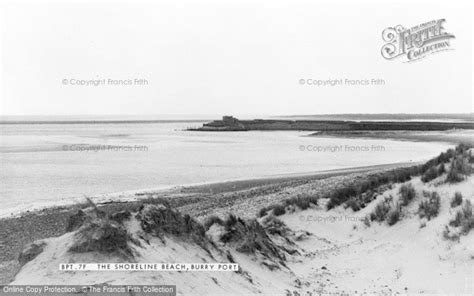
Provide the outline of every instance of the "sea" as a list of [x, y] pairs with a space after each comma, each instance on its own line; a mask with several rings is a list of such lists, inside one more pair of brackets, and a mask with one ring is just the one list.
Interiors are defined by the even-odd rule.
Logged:
[[147, 190], [156, 190], [181, 186], [236, 180], [277, 177], [339, 169], [406, 162], [417, 162], [426, 160], [451, 147], [448, 143], [402, 141], [378, 139], [355, 139], [326, 137], [309, 137], [310, 132], [285, 131], [211, 132], [190, 131], [186, 129], [201, 126], [206, 120], [167, 120], [153, 122], [89, 121], [66, 122], [62, 121], [46, 123], [12, 121], [0, 124], [0, 217], [43, 207], [62, 205], [83, 201], [85, 197], [98, 198], [105, 196], [120, 198], [120, 193]]

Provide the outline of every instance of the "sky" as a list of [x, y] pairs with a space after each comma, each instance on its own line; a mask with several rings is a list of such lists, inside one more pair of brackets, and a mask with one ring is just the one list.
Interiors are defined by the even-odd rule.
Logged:
[[[122, 1], [2, 2], [0, 9], [1, 100], [0, 115], [139, 115], [162, 114], [198, 115], [209, 114], [258, 114], [281, 115], [347, 113], [458, 113], [473, 112], [472, 81], [472, 7], [469, 2], [441, 1], [407, 1], [384, 3], [377, 1], [344, 1], [260, 0], [248, 1], [212, 0], [164, 0], [152, 2]], [[399, 59], [387, 60], [381, 56], [382, 32], [385, 28], [400, 25], [410, 27], [441, 18], [446, 19], [444, 30], [456, 36], [450, 42], [452, 50], [436, 53], [416, 62], [406, 63]], [[308, 81], [342, 80], [342, 85], [326, 86], [308, 85]], [[346, 85], [350, 81], [362, 81], [377, 79], [384, 84]]]

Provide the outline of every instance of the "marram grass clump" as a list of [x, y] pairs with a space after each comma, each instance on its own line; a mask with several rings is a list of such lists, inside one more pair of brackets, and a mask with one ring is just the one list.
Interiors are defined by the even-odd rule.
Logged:
[[149, 204], [144, 204], [136, 215], [136, 218], [140, 223], [141, 228], [146, 232], [161, 239], [164, 243], [164, 236], [169, 235], [186, 239], [190, 239], [207, 251], [210, 243], [211, 243], [205, 234], [206, 230], [204, 226], [196, 220], [186, 214], [183, 214], [167, 206], [160, 204], [155, 205]]
[[129, 244], [132, 243], [139, 245], [139, 242], [132, 237], [122, 223], [122, 222], [130, 217], [129, 213], [121, 213], [118, 215], [111, 215], [117, 219], [112, 219], [102, 211], [98, 209], [96, 205], [89, 199], [87, 200], [91, 207], [84, 210], [80, 209], [77, 213], [71, 216], [68, 223], [67, 231], [77, 231], [74, 235], [74, 241], [69, 250], [69, 251], [78, 253], [93, 252], [97, 252], [106, 254], [117, 255], [129, 259], [134, 257], [133, 251]]

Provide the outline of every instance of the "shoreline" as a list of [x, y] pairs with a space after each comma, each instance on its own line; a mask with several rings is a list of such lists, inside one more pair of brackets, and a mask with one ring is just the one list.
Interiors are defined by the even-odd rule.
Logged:
[[[189, 262], [228, 260], [239, 265], [246, 272], [241, 286], [250, 290], [266, 282], [273, 282], [276, 274], [286, 279], [280, 286], [269, 290], [288, 291], [303, 294], [307, 291], [333, 293], [346, 291], [377, 293], [410, 291], [416, 293], [436, 292], [445, 290], [462, 291], [463, 278], [454, 273], [466, 274], [468, 268], [458, 268], [468, 258], [472, 258], [472, 236], [468, 237], [465, 228], [451, 225], [453, 209], [452, 197], [458, 195], [465, 199], [463, 208], [472, 204], [474, 178], [466, 173], [462, 182], [450, 180], [448, 176], [453, 170], [452, 166], [430, 181], [423, 179], [429, 169], [447, 163], [461, 155], [463, 159], [472, 164], [471, 148], [460, 145], [422, 164], [418, 162], [399, 163], [302, 174], [294, 174], [254, 180], [213, 183], [181, 188], [168, 196], [160, 196], [152, 192], [144, 193], [144, 200], [98, 204], [95, 213], [106, 224], [127, 213], [126, 223], [121, 224], [126, 233], [139, 242], [138, 247], [128, 246], [136, 253], [135, 262], [151, 262], [157, 258], [178, 262], [184, 258], [191, 258]], [[80, 232], [65, 232], [72, 213], [79, 208], [91, 210], [90, 203], [62, 209], [57, 208], [10, 219], [0, 220], [0, 284], [54, 283], [65, 280], [80, 284], [104, 281], [88, 277], [94, 273], [66, 275], [56, 269], [61, 262], [106, 262], [120, 256], [119, 249], [109, 249], [106, 254], [100, 249], [73, 250], [85, 232], [88, 244], [99, 237], [114, 244], [118, 243], [102, 230], [86, 232], [98, 217], [91, 213], [91, 224], [82, 224]], [[29, 241], [36, 241], [36, 245], [46, 244], [46, 248], [29, 264], [21, 267], [22, 259], [18, 255]], [[120, 278], [111, 275], [105, 280], [112, 283], [127, 284], [137, 280], [155, 281], [156, 277], [151, 274], [134, 278], [132, 273]], [[436, 212], [427, 218], [425, 209], [420, 213], [421, 206], [426, 204], [427, 194], [438, 197]], [[398, 211], [401, 215], [393, 221], [388, 214], [376, 213], [381, 204], [389, 205], [391, 211]], [[411, 204], [403, 204], [403, 188], [414, 188]], [[184, 232], [194, 239], [179, 232], [193, 226], [186, 220], [202, 226], [204, 232]], [[182, 274], [166, 273], [166, 282], [182, 282]], [[155, 228], [159, 233], [146, 235], [148, 222], [168, 228]], [[219, 285], [229, 278], [214, 279], [212, 286], [216, 291], [226, 289]], [[207, 238], [216, 249], [205, 249], [199, 237]], [[194, 290], [193, 285], [186, 284], [179, 287], [187, 294]], [[381, 260], [388, 264], [376, 269], [370, 262]], [[417, 274], [426, 274], [425, 282], [413, 281]], [[209, 280], [209, 275], [193, 276], [197, 282]], [[363, 202], [357, 209], [348, 203], [352, 200]], [[260, 225], [262, 230], [252, 230], [252, 220]], [[223, 238], [221, 230], [227, 235], [234, 235], [235, 241]], [[449, 284], [431, 285], [432, 281], [441, 282], [449, 279]], [[457, 245], [452, 244], [451, 235], [458, 235]], [[440, 232], [444, 225], [449, 232], [448, 237]], [[163, 209], [150, 216], [149, 209]], [[356, 190], [357, 196], [352, 196], [346, 189]], [[274, 252], [267, 244], [285, 253]], [[444, 246], [454, 246], [455, 250], [445, 250]], [[128, 238], [118, 235], [120, 242]], [[177, 214], [182, 220], [170, 218]], [[158, 236], [164, 230], [165, 237]], [[364, 280], [368, 278], [370, 287]]]
[[246, 179], [234, 179], [226, 181], [213, 182], [179, 186], [176, 186], [188, 192], [203, 193], [209, 193], [210, 189], [214, 193], [220, 193], [238, 191], [266, 185], [270, 185], [284, 182], [301, 180], [322, 179], [349, 174], [366, 172], [381, 169], [391, 169], [399, 167], [406, 167], [423, 163], [423, 161], [417, 162], [407, 162], [391, 163], [376, 165], [345, 168], [308, 172], [283, 174], [265, 177], [258, 177]]
[[[224, 218], [229, 212], [244, 218], [255, 218], [258, 211], [262, 208], [285, 200], [289, 197], [301, 194], [309, 194], [317, 196], [323, 196], [339, 186], [344, 186], [367, 178], [373, 174], [393, 169], [413, 166], [422, 163], [421, 162], [404, 162], [358, 167], [269, 176], [246, 179], [238, 179], [223, 181], [180, 185], [167, 188], [153, 188], [118, 192], [101, 195], [104, 200], [96, 205], [102, 210], [109, 213], [123, 209], [136, 210], [145, 202], [151, 202], [164, 199], [169, 202], [171, 207], [202, 222], [207, 216], [214, 215]], [[86, 203], [74, 203], [68, 205], [52, 206], [0, 217], [0, 284], [6, 284], [12, 281], [20, 268], [17, 258], [19, 254], [27, 244], [40, 239], [62, 236], [65, 232], [69, 217], [79, 209], [87, 207]], [[112, 200], [120, 195], [121, 200]], [[378, 138], [385, 136], [377, 133]]]
[[[238, 180], [190, 186], [182, 186], [172, 190], [156, 192], [151, 191], [138, 196], [134, 195], [135, 199], [127, 201], [113, 201], [96, 204], [99, 208], [107, 212], [125, 208], [130, 209], [137, 209], [146, 199], [164, 199], [170, 202], [172, 207], [201, 221], [208, 215], [215, 215], [224, 216], [228, 213], [234, 213], [240, 216], [254, 217], [259, 209], [284, 199], [289, 195], [301, 192], [312, 192], [317, 195], [330, 191], [335, 187], [360, 178], [364, 178], [369, 174], [401, 167], [416, 165], [416, 163], [397, 163], [391, 164], [325, 171], [293, 176], [282, 176], [274, 178], [264, 178], [245, 180]], [[64, 234], [69, 216], [86, 204], [73, 204], [68, 206], [51, 207], [33, 211], [20, 213], [20, 215], [0, 218], [0, 284], [9, 283], [20, 268], [17, 259], [19, 254], [26, 244], [41, 239], [60, 236]]]
[[[300, 180], [322, 179], [347, 174], [361, 172], [365, 172], [378, 169], [387, 169], [399, 167], [405, 167], [422, 163], [422, 161], [418, 162], [404, 162], [345, 168], [306, 172], [282, 174], [249, 178], [230, 179], [221, 181], [215, 181], [192, 183], [179, 185], [161, 186], [142, 189], [120, 191], [90, 196], [93, 201], [99, 205], [114, 203], [138, 202], [143, 196], [156, 195], [163, 195], [168, 196], [173, 195], [197, 193], [206, 194], [216, 194], [244, 190], [256, 187]], [[83, 202], [77, 201], [77, 197], [72, 199], [76, 200], [69, 203], [59, 204], [47, 204], [35, 207], [19, 209], [4, 213], [0, 211], [0, 224], [3, 219], [15, 218], [30, 214], [39, 214], [43, 212], [55, 209], [59, 210], [74, 207]]]

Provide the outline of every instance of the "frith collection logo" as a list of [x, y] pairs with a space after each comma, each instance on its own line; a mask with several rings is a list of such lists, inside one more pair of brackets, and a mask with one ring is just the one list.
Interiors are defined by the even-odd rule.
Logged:
[[382, 55], [385, 59], [390, 60], [397, 58], [401, 58], [405, 60], [405, 62], [410, 62], [421, 59], [430, 54], [451, 49], [450, 39], [455, 38], [455, 36], [449, 33], [445, 32], [443, 25], [446, 21], [445, 19], [438, 19], [407, 29], [400, 25], [386, 28], [382, 33], [382, 37], [386, 44], [382, 47], [381, 52]]

